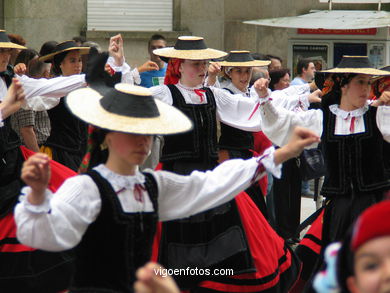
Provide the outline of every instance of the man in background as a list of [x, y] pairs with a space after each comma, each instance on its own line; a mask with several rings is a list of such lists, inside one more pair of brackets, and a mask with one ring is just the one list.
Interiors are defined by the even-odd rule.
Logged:
[[155, 62], [158, 66], [159, 70], [145, 71], [140, 74], [141, 80], [141, 86], [149, 88], [150, 87], [164, 84], [164, 79], [166, 71], [167, 65], [163, 60], [161, 60], [159, 56], [153, 54], [153, 50], [162, 48], [166, 47], [166, 40], [163, 35], [158, 34], [154, 34], [151, 38], [148, 43], [148, 51], [151, 61]]

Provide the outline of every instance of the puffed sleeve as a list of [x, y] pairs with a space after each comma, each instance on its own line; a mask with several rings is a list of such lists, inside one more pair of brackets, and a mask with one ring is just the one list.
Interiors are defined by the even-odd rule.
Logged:
[[251, 131], [256, 132], [261, 130], [261, 120], [260, 115], [258, 109], [258, 100], [257, 96], [254, 98], [245, 97], [240, 94], [232, 94], [222, 89], [211, 87], [214, 94], [217, 106], [217, 115], [219, 120], [224, 123], [230, 126], [246, 131]]
[[203, 172], [197, 171], [193, 171], [190, 175], [184, 176], [165, 171], [158, 171], [152, 173], [156, 179], [159, 189], [159, 214], [160, 220], [165, 221], [187, 217], [212, 208], [229, 201], [255, 181], [265, 175], [266, 168], [276, 176], [280, 178], [280, 165], [275, 167], [274, 160], [274, 148], [272, 147], [264, 152], [263, 156], [246, 160], [239, 159], [229, 160], [219, 165], [213, 170]]
[[388, 142], [390, 142], [390, 106], [379, 106], [377, 110], [377, 114], [376, 118], [378, 127], [382, 134], [384, 139]]
[[301, 126], [309, 129], [316, 133], [320, 137], [322, 134], [323, 128], [322, 124], [323, 118], [323, 114], [321, 110], [310, 110], [302, 112], [293, 112], [280, 107], [275, 107], [269, 99], [268, 101], [261, 102], [260, 113], [262, 121], [263, 131], [268, 138], [276, 145], [281, 146], [285, 145], [288, 141], [293, 130], [297, 126]]
[[[88, 175], [79, 175], [66, 180], [54, 195], [49, 191], [46, 192], [46, 200], [40, 205], [33, 205], [28, 202], [26, 194], [21, 196], [21, 202], [15, 207], [15, 220], [17, 227], [17, 236], [20, 242], [26, 245], [39, 249], [50, 251], [60, 251], [69, 249], [75, 247], [80, 241], [87, 228], [96, 218], [100, 211], [101, 205], [100, 195], [97, 187], [93, 180]], [[23, 189], [23, 193], [28, 194], [30, 187]]]

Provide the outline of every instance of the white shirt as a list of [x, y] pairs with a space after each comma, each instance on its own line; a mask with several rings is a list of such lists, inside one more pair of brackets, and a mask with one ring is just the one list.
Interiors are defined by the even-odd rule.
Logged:
[[[266, 101], [270, 98], [265, 98], [261, 106], [260, 114], [262, 118], [263, 130], [267, 137], [275, 144], [281, 146], [286, 144], [295, 126], [302, 126], [308, 128], [321, 137], [323, 130], [323, 115], [322, 110], [310, 110], [302, 112], [297, 112], [289, 111], [280, 107], [276, 107], [271, 103]], [[368, 111], [368, 105], [356, 110], [348, 112], [340, 109], [338, 105], [331, 105], [329, 108], [332, 113], [336, 115], [336, 124], [334, 132], [335, 135], [346, 135], [364, 132], [365, 126], [363, 116]], [[379, 106], [377, 110], [376, 121], [378, 128], [386, 141], [390, 142], [390, 106]]]
[[[15, 75], [20, 81], [23, 87], [27, 104], [23, 105], [24, 109], [37, 111], [48, 110], [56, 106], [59, 102], [58, 98], [62, 98], [72, 91], [86, 86], [85, 74], [77, 74], [69, 76], [61, 76], [49, 79], [43, 78], [37, 79], [29, 77], [25, 75]], [[107, 63], [117, 72], [122, 72], [121, 82], [135, 83], [137, 73], [139, 77], [138, 70], [129, 71], [131, 68], [125, 63], [121, 66], [115, 66], [113, 57], [109, 57]], [[0, 77], [0, 102], [6, 96], [8, 88], [4, 80]], [[0, 127], [3, 126], [1, 123]]]
[[[101, 200], [97, 186], [89, 175], [80, 175], [67, 179], [54, 195], [47, 191], [45, 203], [39, 205], [30, 205], [25, 196], [21, 196], [21, 202], [15, 207], [15, 219], [17, 226], [17, 237], [22, 243], [32, 247], [50, 251], [59, 251], [69, 249], [77, 245], [81, 240], [89, 224], [95, 221], [101, 209]], [[247, 188], [251, 182], [260, 163], [276, 176], [280, 177], [280, 166], [274, 166], [274, 149], [271, 147], [264, 152], [264, 156], [246, 160], [238, 159], [226, 161], [211, 171], [204, 172], [194, 171], [189, 176], [184, 176], [165, 171], [157, 171], [147, 170], [155, 177], [158, 187], [158, 216], [161, 221], [165, 221], [187, 217], [215, 207], [231, 200], [241, 191]], [[133, 176], [125, 176], [114, 173], [102, 164], [94, 169], [108, 180], [118, 194], [123, 211], [129, 213], [153, 211], [153, 206], [146, 191], [143, 193], [144, 203], [142, 204], [134, 199], [134, 184], [144, 184], [145, 180], [143, 173], [138, 172]], [[262, 172], [255, 180], [261, 178], [266, 172]], [[23, 190], [28, 192], [29, 187]]]
[[[217, 109], [217, 119], [227, 125], [243, 130], [256, 132], [261, 130], [261, 123], [259, 111], [256, 110], [258, 98], [257, 95], [252, 97], [253, 98], [244, 97], [240, 94], [233, 95], [222, 89], [214, 87], [210, 87], [210, 88], [214, 95]], [[202, 89], [202, 85], [195, 87], [188, 87], [183, 85], [179, 82], [176, 86], [183, 96], [186, 103], [189, 104], [207, 104], [207, 98], [204, 92], [201, 97], [196, 94], [194, 90]], [[165, 85], [150, 87], [154, 97], [170, 105], [173, 105], [173, 99], [169, 88]]]

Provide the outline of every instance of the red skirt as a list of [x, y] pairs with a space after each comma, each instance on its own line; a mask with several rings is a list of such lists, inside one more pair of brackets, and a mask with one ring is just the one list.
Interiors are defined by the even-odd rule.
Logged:
[[[210, 276], [198, 284], [197, 291], [238, 292], [287, 292], [293, 285], [299, 276], [301, 266], [300, 262], [291, 249], [285, 245], [284, 241], [272, 228], [254, 203], [245, 192], [241, 192], [235, 199], [240, 215], [256, 270], [256, 272], [252, 273], [221, 277]], [[161, 225], [159, 225], [155, 239], [153, 250], [152, 260], [157, 262], [158, 250], [158, 244], [161, 237]]]

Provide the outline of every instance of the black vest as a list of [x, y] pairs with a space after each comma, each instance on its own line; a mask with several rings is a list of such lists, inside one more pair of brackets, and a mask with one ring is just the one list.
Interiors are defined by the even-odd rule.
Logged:
[[51, 130], [50, 135], [46, 141], [45, 145], [62, 149], [71, 152], [75, 154], [82, 154], [85, 149], [82, 149], [86, 141], [87, 133], [87, 124], [72, 114], [67, 108], [65, 104], [64, 98], [61, 98], [59, 104], [55, 107], [47, 111], [50, 119], [51, 125]]
[[212, 92], [209, 88], [203, 88], [206, 92], [208, 104], [186, 104], [185, 99], [175, 85], [168, 85], [172, 95], [173, 101], [173, 106], [177, 108], [187, 115], [194, 125], [193, 130], [183, 134], [167, 136], [164, 137], [164, 145], [162, 153], [161, 161], [164, 162], [183, 159], [198, 160], [207, 162], [216, 161], [218, 157], [217, 140], [216, 104], [214, 96]]
[[[0, 154], [3, 159], [5, 153], [20, 146], [21, 142], [16, 132], [12, 129], [11, 124], [11, 117], [8, 117], [8, 118], [4, 120], [4, 126], [0, 128]], [[7, 66], [7, 71], [1, 74], [4, 78], [5, 82], [8, 88], [10, 86], [12, 82], [12, 78], [14, 75], [13, 70], [11, 66]]]
[[355, 194], [380, 192], [390, 188], [390, 180], [385, 174], [383, 151], [384, 142], [383, 137], [376, 124], [376, 119], [377, 107], [370, 107], [363, 117], [365, 126], [365, 132], [349, 135], [334, 135], [336, 115], [331, 113], [328, 106], [322, 108], [323, 114], [323, 127], [322, 144], [327, 172], [324, 181], [322, 189], [322, 194], [326, 196], [345, 195], [349, 193], [353, 187]]
[[157, 185], [151, 174], [144, 173], [146, 179], [145, 186], [153, 205], [154, 212], [128, 213], [123, 212], [117, 195], [108, 181], [95, 171], [88, 172], [98, 187], [102, 203], [101, 210], [96, 220], [88, 228], [76, 250], [76, 271], [70, 292], [106, 292], [117, 293], [132, 292], [136, 269], [143, 265], [150, 260], [154, 235], [158, 218]]

